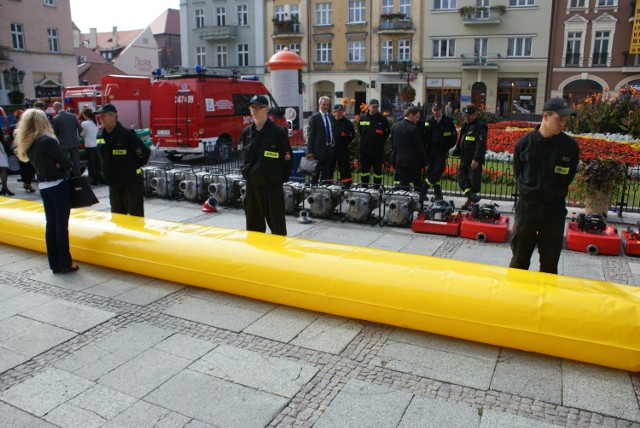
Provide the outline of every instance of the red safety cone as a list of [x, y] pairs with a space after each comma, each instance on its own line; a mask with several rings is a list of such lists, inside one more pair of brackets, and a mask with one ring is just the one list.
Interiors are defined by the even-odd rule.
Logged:
[[215, 198], [211, 197], [207, 199], [203, 205], [202, 211], [205, 212], [210, 213], [217, 212], [217, 201]]

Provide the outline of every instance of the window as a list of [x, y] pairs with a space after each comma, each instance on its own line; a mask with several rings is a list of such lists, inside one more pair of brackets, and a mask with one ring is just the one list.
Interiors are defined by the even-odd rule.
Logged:
[[43, 4], [46, 6], [51, 6], [51, 7], [55, 6], [55, 0], [43, 0]]
[[216, 48], [216, 67], [227, 67], [227, 46], [225, 45], [217, 45]]
[[565, 66], [576, 66], [580, 64], [582, 33], [580, 32], [569, 32], [567, 35], [567, 42], [565, 62]]
[[585, 8], [585, 0], [571, 0], [569, 4], [569, 8]]
[[319, 63], [328, 63], [332, 62], [332, 44], [329, 42], [322, 42], [316, 44], [316, 61]]
[[438, 58], [455, 57], [455, 39], [439, 39], [433, 41], [433, 58]]
[[388, 14], [393, 13], [393, 0], [382, 0], [382, 14]]
[[607, 65], [608, 55], [608, 49], [610, 38], [610, 31], [596, 31], [595, 34], [593, 56], [592, 65]]
[[490, 0], [476, 0], [476, 8], [475, 16], [474, 14], [475, 19], [489, 19], [489, 12]]
[[195, 28], [204, 28], [205, 24], [205, 18], [204, 9], [196, 9], [195, 12]]
[[289, 5], [289, 11], [292, 18], [295, 15], [299, 17], [300, 14], [299, 9], [299, 5], [297, 4], [291, 4], [293, 5]]
[[289, 46], [289, 51], [299, 54], [300, 54], [300, 44], [298, 43], [291, 43]]
[[288, 19], [288, 17], [285, 11], [285, 9], [284, 5], [276, 5], [274, 9], [274, 18], [278, 21], [283, 21], [287, 19]]
[[21, 50], [25, 50], [25, 42], [23, 26], [22, 24], [18, 24], [12, 23], [11, 25], [12, 43], [13, 49]]
[[196, 65], [202, 66], [202, 67], [206, 66], [206, 47], [202, 46], [200, 47], [196, 47]]
[[410, 61], [411, 59], [411, 47], [410, 40], [399, 40], [398, 45], [398, 60], [401, 61]]
[[483, 65], [487, 63], [488, 55], [488, 38], [476, 38], [474, 41], [474, 59], [475, 63], [479, 64], [483, 64]]
[[283, 44], [275, 44], [274, 51], [277, 52], [283, 51], [285, 49], [285, 45]]
[[535, 0], [510, 0], [509, 2], [509, 6], [511, 7], [515, 7], [532, 6], [535, 4]]
[[457, 0], [434, 0], [434, 9], [437, 10], [444, 10], [457, 9]]
[[365, 45], [364, 41], [348, 41], [348, 62], [352, 62], [365, 63]]
[[348, 12], [348, 23], [360, 23], [365, 22], [365, 0], [358, 0], [356, 1], [349, 1]]
[[246, 5], [238, 5], [237, 8], [237, 18], [238, 26], [247, 26], [248, 24], [248, 6]]
[[411, 13], [411, 0], [400, 0], [399, 8], [399, 12], [405, 14], [406, 18], [410, 17]]
[[331, 3], [317, 3], [316, 6], [316, 25], [332, 25], [332, 14]]
[[512, 38], [508, 39], [508, 44], [507, 57], [531, 57], [531, 52], [532, 38], [522, 38]]
[[219, 26], [226, 26], [226, 9], [223, 7], [219, 7], [217, 8], [216, 9], [216, 25]]
[[393, 61], [393, 42], [390, 40], [383, 40], [381, 46], [381, 61], [388, 62]]
[[238, 66], [243, 67], [249, 66], [249, 45], [247, 44], [240, 44], [237, 46], [238, 62]]
[[598, 0], [598, 2], [597, 6], [600, 7], [610, 7], [615, 6], [614, 1], [615, 0]]

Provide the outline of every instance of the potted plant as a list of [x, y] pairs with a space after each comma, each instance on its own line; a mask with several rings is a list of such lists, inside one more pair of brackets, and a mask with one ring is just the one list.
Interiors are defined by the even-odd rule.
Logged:
[[406, 103], [410, 103], [414, 101], [416, 97], [416, 92], [414, 88], [410, 85], [407, 85], [399, 90], [398, 95], [401, 101], [405, 102]]
[[14, 91], [10, 91], [7, 95], [11, 104], [23, 104], [24, 102], [24, 97], [25, 99], [24, 93], [18, 90], [12, 90]]
[[617, 200], [619, 197], [628, 172], [626, 165], [614, 158], [595, 158], [587, 161], [581, 161], [578, 167], [577, 178], [577, 183], [578, 193], [584, 201], [586, 215], [592, 213], [605, 215], [606, 217], [612, 199]]

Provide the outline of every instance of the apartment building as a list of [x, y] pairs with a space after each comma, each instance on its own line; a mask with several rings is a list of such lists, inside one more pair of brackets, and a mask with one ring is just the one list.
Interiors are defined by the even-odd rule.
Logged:
[[383, 111], [392, 112], [400, 109], [398, 91], [410, 84], [416, 91], [415, 104], [423, 99], [423, 83], [421, 70], [422, 38], [421, 22], [423, 2], [415, 0], [364, 0], [346, 1], [310, 0], [304, 1], [274, 0], [266, 3], [267, 57], [285, 48], [297, 53], [307, 65], [302, 75], [304, 89], [303, 100], [305, 111], [317, 110], [317, 101], [320, 96], [330, 96], [335, 102], [345, 98], [349, 99], [348, 113], [358, 113], [360, 105], [372, 98], [379, 98]]
[[550, 93], [577, 102], [596, 92], [616, 92], [626, 84], [640, 88], [640, 55], [631, 54], [634, 21], [640, 19], [635, 12], [635, 1], [619, 0], [556, 0], [553, 16], [553, 31], [550, 58]]
[[0, 25], [0, 105], [12, 103], [21, 104], [24, 100], [37, 98], [44, 99], [59, 97], [63, 86], [79, 84], [73, 43], [71, 14], [69, 0], [0, 0], [0, 15], [2, 19]]
[[214, 2], [199, 0], [181, 0], [180, 9], [181, 53], [182, 65], [189, 67], [202, 66], [211, 70], [220, 69], [228, 70], [233, 69], [244, 75], [254, 75], [263, 76], [265, 71], [265, 20], [264, 15], [265, 9], [264, 0], [249, 0], [242, 2], [227, 0], [218, 0]]

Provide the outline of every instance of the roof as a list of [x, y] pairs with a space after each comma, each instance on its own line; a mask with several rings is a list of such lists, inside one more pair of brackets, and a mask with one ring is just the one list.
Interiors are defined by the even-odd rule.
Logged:
[[[136, 29], [138, 30], [117, 31], [117, 39], [119, 47], [128, 47], [145, 29]], [[97, 49], [98, 51], [116, 48], [113, 43], [113, 32], [97, 32]], [[90, 41], [90, 33], [82, 33], [80, 37], [81, 42]]]
[[86, 80], [89, 85], [100, 84], [103, 76], [115, 74], [116, 75], [122, 75], [127, 74], [110, 63], [86, 63], [78, 66], [78, 74], [80, 82]]
[[161, 34], [171, 34], [180, 35], [180, 14], [179, 10], [173, 9], [167, 9], [150, 24], [149, 26], [154, 36]]
[[108, 61], [96, 52], [85, 46], [75, 47], [74, 50], [76, 58], [81, 57], [79, 56], [83, 56], [87, 59], [82, 63], [105, 63]]

